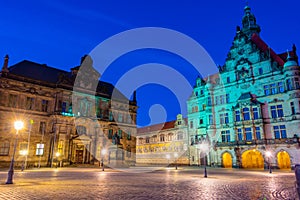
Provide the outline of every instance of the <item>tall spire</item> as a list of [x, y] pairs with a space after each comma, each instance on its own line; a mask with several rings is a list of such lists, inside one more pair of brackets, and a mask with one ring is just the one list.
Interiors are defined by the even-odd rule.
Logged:
[[4, 73], [8, 73], [9, 72], [8, 67], [9, 56], [7, 54], [4, 58], [4, 61], [3, 66], [1, 72]]
[[256, 22], [256, 18], [252, 12], [251, 13], [251, 9], [248, 5], [248, 1], [244, 9], [244, 15], [242, 21], [243, 26], [242, 31], [247, 35], [251, 37], [253, 33], [255, 33], [259, 34], [261, 30], [259, 25]]

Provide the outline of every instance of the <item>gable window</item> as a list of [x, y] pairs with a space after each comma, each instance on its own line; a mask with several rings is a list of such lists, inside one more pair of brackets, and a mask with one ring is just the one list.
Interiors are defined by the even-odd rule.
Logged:
[[278, 126], [273, 126], [274, 133], [275, 139], [287, 138], [286, 128], [285, 125], [280, 125]]
[[249, 108], [243, 108], [243, 119], [246, 120], [250, 120], [250, 115]]

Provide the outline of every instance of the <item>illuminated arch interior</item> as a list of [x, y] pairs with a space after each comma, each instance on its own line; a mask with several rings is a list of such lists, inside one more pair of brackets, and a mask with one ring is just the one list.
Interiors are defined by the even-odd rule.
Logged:
[[232, 157], [230, 153], [226, 152], [225, 152], [222, 156], [223, 167], [226, 168], [232, 168]]
[[290, 158], [289, 154], [285, 151], [281, 151], [277, 154], [277, 158], [278, 166], [280, 169], [290, 169], [291, 167]]
[[264, 168], [264, 160], [262, 155], [259, 151], [255, 150], [247, 150], [249, 151], [245, 151], [242, 155], [242, 167], [245, 168]]

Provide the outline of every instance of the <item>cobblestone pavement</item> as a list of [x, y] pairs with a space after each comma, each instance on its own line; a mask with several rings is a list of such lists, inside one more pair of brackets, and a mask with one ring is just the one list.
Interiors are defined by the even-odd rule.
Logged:
[[139, 173], [131, 173], [113, 170], [106, 170], [103, 172], [99, 169], [74, 168], [40, 169], [27, 170], [23, 172], [16, 170], [14, 176], [14, 184], [10, 185], [6, 185], [7, 171], [0, 171], [0, 199], [93, 199], [108, 199], [112, 200], [117, 199], [188, 199], [224, 199], [228, 200], [235, 199], [247, 200], [248, 199], [296, 199], [295, 182], [295, 177], [293, 171], [276, 171], [271, 174], [266, 171], [249, 171], [233, 169], [222, 169], [208, 168], [208, 178], [203, 178], [203, 168], [180, 168], [176, 170], [172, 168], [143, 173], [144, 168], [136, 168], [131, 170]]

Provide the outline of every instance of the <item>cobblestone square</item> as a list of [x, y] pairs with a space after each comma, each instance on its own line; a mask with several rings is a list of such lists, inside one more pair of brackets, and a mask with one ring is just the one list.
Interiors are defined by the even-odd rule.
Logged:
[[267, 171], [250, 171], [234, 169], [228, 169], [208, 168], [208, 178], [203, 178], [203, 168], [195, 167], [187, 167], [176, 170], [173, 168], [150, 168], [136, 167], [123, 171], [119, 170], [107, 169], [103, 172], [100, 168], [59, 168], [55, 169], [44, 168], [27, 170], [22, 172], [16, 169], [14, 176], [14, 184], [10, 185], [6, 185], [7, 171], [2, 170], [0, 173], [0, 199], [107, 199], [192, 199], [239, 199], [243, 200], [252, 199], [296, 199], [295, 182], [294, 171], [275, 171], [271, 174]]

